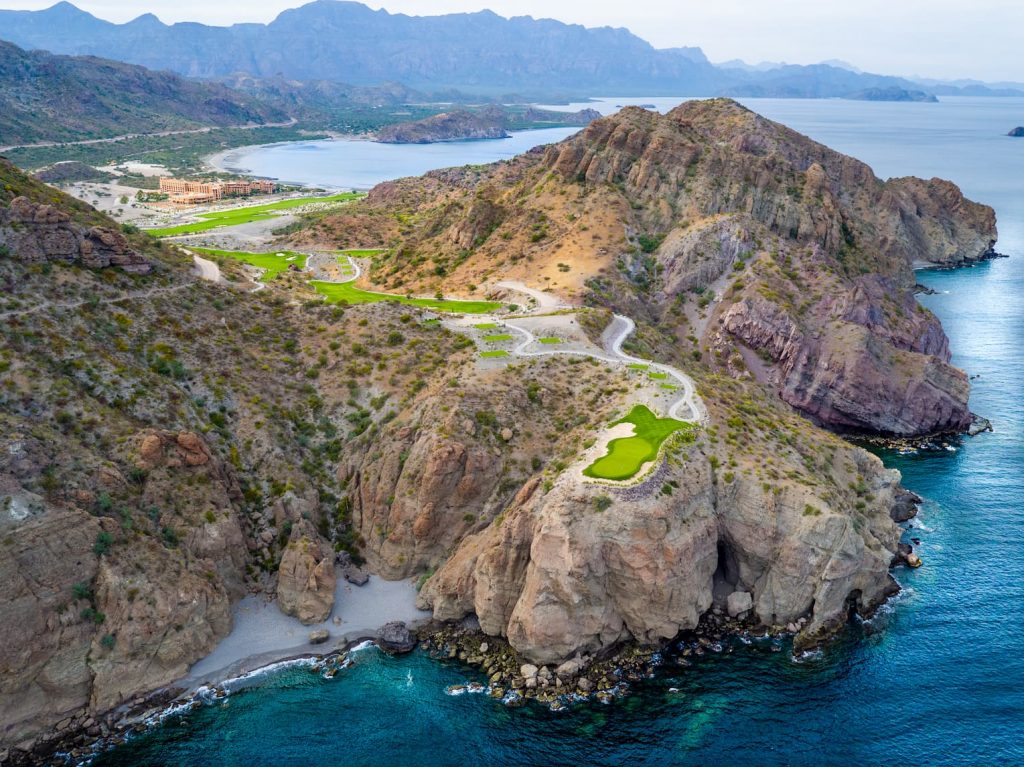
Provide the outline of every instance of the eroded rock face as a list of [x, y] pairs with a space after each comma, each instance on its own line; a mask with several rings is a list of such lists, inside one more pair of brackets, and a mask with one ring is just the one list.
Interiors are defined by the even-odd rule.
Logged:
[[56, 262], [77, 263], [90, 268], [118, 267], [125, 271], [138, 274], [148, 274], [153, 267], [146, 258], [133, 250], [120, 232], [100, 227], [84, 227], [75, 223], [67, 213], [49, 205], [35, 203], [24, 197], [15, 197], [7, 208], [0, 208], [0, 246], [6, 248], [10, 255], [21, 260], [35, 263]]
[[948, 342], [937, 319], [929, 312], [919, 310], [909, 292], [897, 306], [901, 316], [899, 322], [887, 322], [895, 301], [878, 278], [865, 278], [851, 290], [829, 293], [800, 318], [752, 290], [720, 313], [720, 327], [730, 336], [774, 363], [770, 381], [778, 385], [781, 399], [831, 429], [909, 436], [967, 429], [972, 418], [968, 405], [970, 388], [966, 373], [950, 365]]
[[[856, 522], [847, 508], [831, 508], [806, 488], [790, 484], [777, 493], [757, 482], [738, 478], [729, 483], [715, 477], [702, 456], [659, 475], [645, 487], [620, 491], [582, 484], [567, 473], [545, 494], [536, 481], [524, 488], [506, 512], [503, 522], [465, 540], [420, 592], [420, 605], [434, 610], [435, 619], [454, 620], [475, 613], [484, 632], [507, 637], [514, 648], [533, 663], [555, 663], [579, 653], [594, 653], [627, 639], [654, 644], [696, 626], [700, 616], [712, 605], [716, 590], [749, 593], [753, 612], [764, 625], [779, 627], [809, 616], [806, 634], [815, 636], [845, 620], [850, 604], [865, 611], [893, 592], [888, 569], [897, 548], [899, 531], [886, 512], [898, 485], [898, 474], [884, 470], [879, 461], [863, 452], [849, 451], [880, 503]], [[662, 483], [674, 479], [680, 487], [671, 496], [659, 493]], [[596, 496], [608, 494], [614, 501], [605, 511], [597, 511]]]
[[315, 529], [304, 519], [294, 524], [289, 542], [282, 556], [278, 577], [277, 589], [279, 606], [285, 614], [294, 616], [307, 625], [323, 622], [329, 617], [334, 603], [334, 593], [336, 582], [333, 551], [323, 544]]
[[389, 579], [399, 579], [421, 571], [440, 560], [472, 526], [468, 519], [498, 512], [490, 502], [501, 475], [502, 457], [473, 439], [474, 426], [452, 418], [447, 423], [450, 436], [443, 437], [430, 425], [407, 427], [383, 434], [371, 456], [358, 456], [341, 470], [342, 475], [351, 478], [348, 496], [352, 499], [354, 521], [367, 543], [363, 553], [374, 571]]
[[[56, 722], [79, 713], [88, 705], [93, 687], [93, 675], [88, 660], [96, 626], [78, 616], [89, 602], [75, 599], [72, 590], [74, 583], [90, 584], [98, 569], [98, 559], [91, 550], [100, 528], [99, 521], [83, 512], [70, 510], [43, 514], [25, 520], [10, 545], [0, 546], [0, 577], [5, 585], [0, 594], [0, 614], [4, 615], [0, 653], [0, 720], [5, 724], [0, 743], [11, 745], [35, 738], [41, 723]], [[13, 520], [4, 520], [0, 534], [9, 536]]]

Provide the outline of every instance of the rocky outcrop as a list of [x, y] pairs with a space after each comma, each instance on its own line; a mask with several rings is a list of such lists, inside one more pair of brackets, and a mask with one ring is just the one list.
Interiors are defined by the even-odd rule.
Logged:
[[1024, 126], [1018, 126], [1009, 131], [1007, 135], [1011, 137], [1024, 137]]
[[378, 142], [396, 144], [424, 144], [458, 140], [477, 139], [501, 139], [510, 136], [505, 128], [504, 116], [500, 114], [495, 115], [487, 112], [477, 113], [461, 111], [440, 114], [417, 121], [388, 126], [378, 131], [375, 138]]
[[153, 267], [149, 260], [131, 248], [126, 238], [119, 232], [99, 226], [85, 227], [74, 222], [68, 214], [50, 205], [35, 203], [24, 197], [15, 197], [6, 208], [0, 207], [0, 247], [12, 257], [32, 263], [64, 262], [78, 264], [91, 268], [102, 268], [114, 266], [131, 273], [148, 274]]
[[278, 574], [277, 594], [279, 607], [285, 614], [294, 616], [307, 625], [321, 623], [329, 617], [333, 608], [336, 579], [334, 565], [334, 553], [321, 540], [315, 529], [304, 519], [294, 524], [288, 544], [283, 553]]
[[[720, 327], [730, 337], [759, 352], [776, 365], [769, 377], [777, 386], [783, 400], [820, 423], [837, 430], [862, 431], [901, 436], [965, 430], [973, 418], [968, 408], [969, 384], [966, 374], [949, 364], [948, 342], [935, 316], [919, 311], [910, 292], [899, 293], [879, 278], [863, 278], [850, 290], [825, 296], [799, 318], [753, 289], [720, 313]], [[898, 308], [903, 317], [890, 323], [894, 293], [903, 299]]]
[[[491, 501], [501, 476], [501, 460], [491, 449], [472, 438], [477, 428], [473, 422], [450, 418], [445, 429], [451, 435], [445, 439], [427, 424], [418, 429], [408, 426], [382, 435], [370, 456], [357, 455], [340, 469], [340, 476], [349, 480], [349, 496], [352, 500], [354, 522], [366, 541], [363, 553], [373, 570], [390, 579], [405, 578], [435, 564], [473, 527], [477, 519], [493, 517], [499, 510]], [[439, 413], [431, 412], [428, 417], [435, 418]]]
[[[670, 470], [645, 492], [617, 491], [581, 483], [567, 471], [546, 494], [536, 481], [526, 486], [505, 512], [502, 522], [466, 539], [421, 591], [420, 606], [432, 608], [436, 619], [453, 621], [475, 613], [484, 632], [505, 638], [524, 657], [537, 664], [559, 662], [578, 653], [593, 654], [626, 640], [653, 645], [694, 627], [720, 594], [748, 594], [728, 601], [739, 612], [750, 612], [760, 624], [778, 629], [806, 618], [805, 636], [819, 636], [844, 623], [851, 606], [866, 613], [895, 589], [888, 568], [897, 550], [899, 530], [888, 515], [898, 488], [898, 473], [886, 471], [879, 460], [853, 448], [844, 451], [878, 502], [864, 511], [851, 513], [845, 499], [831, 505], [805, 487], [790, 484], [778, 491], [743, 477], [727, 482], [715, 475], [704, 455], [697, 455]], [[680, 488], [669, 495], [657, 491], [669, 480]], [[613, 501], [602, 511], [594, 499], [607, 494]]]

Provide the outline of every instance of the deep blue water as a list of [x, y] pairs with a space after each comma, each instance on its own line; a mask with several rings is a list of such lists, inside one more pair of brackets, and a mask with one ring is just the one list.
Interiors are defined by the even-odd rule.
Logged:
[[419, 655], [393, 660], [372, 649], [356, 654], [356, 664], [328, 682], [302, 669], [286, 672], [219, 705], [179, 718], [99, 760], [102, 765], [261, 765], [500, 764], [687, 765], [728, 764], [813, 766], [858, 764], [1015, 765], [1024, 763], [1024, 355], [1024, 142], [1000, 135], [1024, 120], [1024, 100], [962, 100], [935, 105], [870, 104], [835, 101], [750, 101], [752, 107], [872, 164], [880, 175], [938, 175], [956, 180], [971, 197], [996, 206], [1000, 221], [1000, 250], [1014, 257], [955, 272], [924, 272], [920, 280], [940, 292], [921, 299], [940, 316], [955, 348], [955, 362], [975, 376], [972, 409], [994, 420], [995, 432], [964, 441], [958, 450], [883, 457], [903, 472], [905, 484], [928, 500], [907, 536], [920, 536], [924, 568], [897, 572], [905, 591], [867, 626], [855, 626], [820, 656], [799, 663], [768, 645], [736, 646], [732, 652], [706, 657], [689, 669], [667, 668], [613, 705], [587, 704], [558, 714], [533, 706], [511, 710], [480, 695], [446, 696], [445, 686], [474, 678], [470, 670]]

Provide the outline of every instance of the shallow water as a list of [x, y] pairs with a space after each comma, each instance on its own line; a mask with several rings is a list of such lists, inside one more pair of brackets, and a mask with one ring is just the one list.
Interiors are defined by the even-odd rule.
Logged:
[[736, 764], [809, 766], [909, 762], [932, 765], [1024, 763], [1024, 455], [1024, 187], [1024, 142], [1000, 135], [1024, 120], [1024, 100], [949, 100], [937, 105], [872, 104], [836, 101], [748, 101], [751, 107], [872, 164], [880, 175], [938, 175], [956, 180], [971, 197], [996, 206], [1000, 222], [1000, 250], [1015, 257], [956, 272], [921, 272], [921, 281], [940, 292], [921, 300], [941, 317], [960, 365], [975, 376], [971, 407], [994, 421], [995, 433], [964, 440], [957, 450], [883, 456], [927, 502], [907, 535], [920, 537], [924, 568], [896, 573], [906, 590], [868, 626], [855, 626], [821, 655], [799, 663], [768, 645], [737, 646], [733, 652], [710, 656], [686, 671], [666, 669], [613, 705], [586, 704], [558, 714], [533, 705], [513, 710], [479, 695], [447, 696], [445, 686], [480, 677], [457, 665], [433, 661], [421, 654], [393, 660], [372, 649], [356, 655], [356, 664], [329, 682], [301, 669], [286, 672], [221, 704], [180, 718], [99, 759], [101, 765], [375, 765], [392, 762], [422, 765], [485, 764], [704, 765], [725, 759]]

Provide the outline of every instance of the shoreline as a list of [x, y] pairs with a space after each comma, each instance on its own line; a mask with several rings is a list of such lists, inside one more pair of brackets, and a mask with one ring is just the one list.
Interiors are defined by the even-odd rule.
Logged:
[[[126, 735], [145, 731], [159, 725], [174, 713], [188, 710], [246, 688], [265, 675], [296, 666], [327, 664], [358, 648], [378, 644], [380, 631], [388, 622], [401, 621], [413, 632], [431, 623], [434, 614], [416, 608], [416, 579], [387, 581], [374, 574], [364, 586], [351, 585], [339, 573], [335, 589], [335, 602], [330, 614], [322, 623], [306, 625], [280, 611], [277, 601], [262, 594], [250, 594], [232, 606], [232, 629], [211, 651], [192, 664], [182, 676], [154, 690], [144, 693], [96, 718], [100, 732], [91, 736], [82, 729], [49, 744], [46, 764], [88, 764], [97, 754], [123, 744]], [[329, 631], [327, 641], [312, 643], [309, 638], [311, 631]]]

